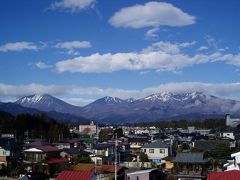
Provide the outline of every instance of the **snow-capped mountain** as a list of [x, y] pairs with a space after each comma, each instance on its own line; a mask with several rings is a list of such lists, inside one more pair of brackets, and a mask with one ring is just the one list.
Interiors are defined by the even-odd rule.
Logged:
[[97, 100], [83, 107], [79, 107], [68, 104], [61, 100], [49, 95], [34, 95], [21, 98], [16, 103], [25, 107], [34, 108], [43, 111], [53, 111], [75, 115], [98, 121], [102, 123], [114, 123], [137, 122], [161, 120], [176, 119], [194, 119], [199, 118], [220, 117], [224, 117], [226, 113], [231, 113], [229, 114], [240, 116], [240, 101], [226, 99], [222, 99], [218, 97], [204, 94], [199, 92], [181, 93], [162, 92], [160, 93], [153, 94], [143, 98], [137, 99], [130, 98], [125, 100], [115, 97], [110, 97], [108, 96]]
[[125, 101], [119, 98], [115, 97], [105, 96], [107, 97], [104, 97], [95, 101], [94, 103], [97, 104], [95, 103], [102, 104], [118, 104], [125, 103]]
[[179, 93], [163, 92], [161, 93], [153, 94], [141, 99], [133, 100], [121, 100], [120, 103], [116, 103], [112, 104], [104, 103], [98, 104], [99, 100], [92, 103], [83, 108], [83, 116], [103, 122], [132, 122], [161, 120], [174, 119], [182, 118], [189, 119], [199, 118], [216, 117], [224, 117], [226, 113], [239, 114], [240, 106], [240, 102], [238, 101], [223, 99], [213, 96], [198, 92], [186, 93]]
[[20, 105], [24, 107], [32, 108], [37, 109], [41, 111], [45, 111], [47, 112], [54, 111], [63, 113], [74, 114], [78, 114], [80, 110], [80, 107], [74, 106], [63, 101], [50, 95], [46, 94], [41, 95], [39, 94], [35, 94], [37, 95], [32, 95], [23, 97], [15, 102], [15, 103]]

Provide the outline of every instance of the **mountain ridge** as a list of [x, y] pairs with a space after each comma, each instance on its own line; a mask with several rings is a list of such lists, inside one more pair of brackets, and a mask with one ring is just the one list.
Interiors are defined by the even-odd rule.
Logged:
[[176, 119], [180, 118], [191, 119], [209, 116], [214, 117], [224, 116], [227, 112], [236, 115], [240, 115], [240, 101], [226, 99], [222, 99], [216, 96], [205, 94], [201, 92], [175, 93], [169, 92], [161, 92], [159, 93], [152, 94], [143, 98], [136, 99], [130, 98], [125, 100], [115, 97], [106, 96], [95, 101], [85, 106], [81, 107], [72, 105], [65, 102], [48, 94], [40, 95], [33, 95], [20, 98], [16, 103], [25, 107], [33, 108], [47, 112], [53, 111], [70, 114], [78, 117], [82, 117], [104, 123], [106, 122], [111, 123], [122, 123], [131, 121], [133, 122], [154, 121], [161, 120]]

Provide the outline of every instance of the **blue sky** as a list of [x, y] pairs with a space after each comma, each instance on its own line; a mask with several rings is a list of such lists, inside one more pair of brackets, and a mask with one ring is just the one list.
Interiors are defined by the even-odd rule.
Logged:
[[125, 99], [130, 97], [141, 98], [151, 94], [165, 91], [178, 92], [199, 91], [227, 98], [240, 99], [240, 34], [240, 1], [236, 0], [203, 0], [199, 1], [189, 0], [182, 1], [178, 0], [161, 1], [127, 0], [116, 1], [110, 0], [58, 0], [30, 1], [2, 0], [0, 8], [0, 101], [12, 101], [22, 96], [38, 93], [39, 94], [47, 93], [58, 97], [70, 103], [78, 105], [84, 105], [98, 98], [105, 96], [115, 96]]

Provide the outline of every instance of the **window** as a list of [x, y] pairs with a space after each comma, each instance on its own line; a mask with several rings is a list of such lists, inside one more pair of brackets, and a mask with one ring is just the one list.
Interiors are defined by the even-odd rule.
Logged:
[[163, 154], [165, 153], [165, 149], [160, 149], [160, 151], [159, 152]]
[[145, 154], [146, 153], [146, 149], [144, 149]]
[[154, 149], [149, 149], [149, 153], [154, 153]]

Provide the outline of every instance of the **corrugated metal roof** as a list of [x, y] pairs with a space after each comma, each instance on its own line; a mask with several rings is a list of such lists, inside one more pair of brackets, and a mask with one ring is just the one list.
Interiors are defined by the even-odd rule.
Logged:
[[177, 154], [174, 160], [172, 161], [175, 163], [205, 163], [209, 161], [206, 159], [204, 159], [203, 153], [177, 153]]
[[207, 180], [240, 180], [240, 171], [236, 170], [231, 170], [233, 171], [229, 171], [221, 172], [211, 173], [207, 175]]
[[91, 171], [63, 171], [57, 176], [56, 180], [90, 180], [92, 178], [93, 174], [93, 172]]

